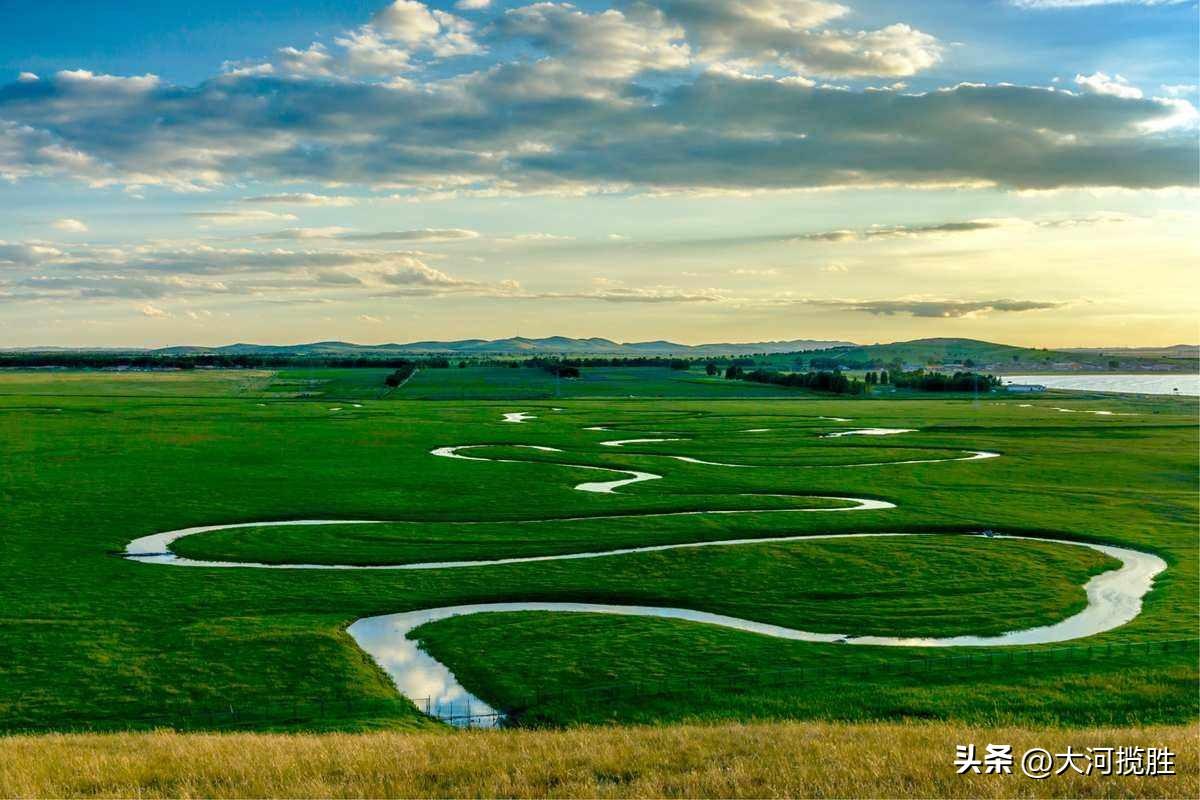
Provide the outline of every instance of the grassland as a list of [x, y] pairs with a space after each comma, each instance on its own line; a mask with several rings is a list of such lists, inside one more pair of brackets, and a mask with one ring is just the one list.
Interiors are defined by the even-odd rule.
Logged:
[[[185, 798], [296, 797], [878, 797], [1195, 797], [1200, 790], [1196, 726], [1077, 729], [975, 728], [948, 723], [846, 725], [779, 723], [773, 724], [607, 728], [578, 728], [573, 730], [403, 734], [393, 733], [322, 735], [182, 735], [166, 733], [0, 739], [0, 795], [7, 797], [176, 797]], [[957, 744], [1011, 743], [1016, 754], [1037, 746], [1054, 752], [1111, 746], [1171, 747], [1176, 753], [1176, 776], [1108, 777], [1070, 772], [1036, 781], [1021, 775], [957, 775], [952, 763]]]
[[[977, 633], [1042, 624], [1081, 608], [1086, 577], [1106, 567], [1104, 558], [1087, 549], [952, 536], [984, 528], [1126, 545], [1158, 552], [1170, 563], [1135, 622], [1088, 641], [1126, 643], [1194, 636], [1198, 617], [1196, 411], [1190, 401], [1137, 399], [1000, 401], [819, 399], [809, 395], [628, 399], [633, 375], [614, 383], [626, 399], [420, 400], [402, 390], [381, 396], [372, 375], [335, 371], [302, 375], [8, 373], [0, 378], [0, 431], [6, 466], [0, 473], [0, 565], [6, 577], [0, 614], [0, 721], [6, 730], [152, 726], [216, 704], [253, 707], [286, 698], [395, 701], [395, 689], [343, 630], [358, 617], [435, 606], [516, 599], [679, 605], [814, 630], [902, 635]], [[931, 676], [866, 679], [848, 671], [922, 656], [925, 650], [792, 643], [683, 622], [527, 613], [445, 620], [420, 630], [422, 642], [473, 691], [499, 707], [527, 699], [531, 688], [569, 693], [599, 684], [693, 677], [693, 688], [664, 698], [618, 697], [603, 703], [550, 702], [529, 716], [547, 726], [592, 722], [945, 719], [978, 724], [1081, 726], [1195, 722], [1198, 711], [1195, 651]], [[311, 518], [395, 520], [384, 526], [213, 533], [179, 542], [179, 551], [211, 558], [361, 563], [559, 553], [604, 546], [847, 531], [919, 531], [948, 535], [885, 542], [827, 541], [661, 552], [594, 560], [400, 573], [182, 569], [133, 563], [112, 556], [134, 537], [190, 525]], [[898, 504], [893, 510], [844, 514], [763, 514], [564, 522], [555, 518], [778, 505], [821, 507], [821, 495], [874, 497]], [[717, 685], [716, 675], [818, 666], [834, 673], [812, 689]], [[665, 477], [609, 496], [573, 491], [574, 484], [597, 476], [556, 462], [655, 471]], [[464, 462], [431, 457], [429, 450], [459, 443], [561, 447], [563, 454], [518, 451], [527, 463]], [[338, 729], [431, 726], [411, 705], [393, 701], [386, 711], [319, 721]], [[979, 448], [1004, 454], [988, 461], [842, 469], [839, 465], [951, 456]], [[920, 428], [899, 438], [820, 438], [822, 432], [860, 426]], [[668, 454], [756, 464], [756, 469], [726, 469], [665, 459]], [[684, 439], [611, 449], [600, 441], [641, 435]], [[1129, 413], [1111, 417], [1058, 413], [1055, 405]], [[522, 426], [501, 422], [501, 413], [519, 409], [538, 416]], [[471, 369], [430, 376], [469, 383]], [[503, 370], [533, 379], [535, 370]]]
[[786, 397], [796, 395], [785, 388], [758, 384], [741, 387], [737, 381], [726, 381], [721, 377], [709, 377], [698, 369], [678, 371], [663, 367], [605, 367], [584, 369], [578, 379], [558, 379], [553, 375], [540, 369], [491, 366], [469, 366], [465, 368], [421, 370], [397, 393], [397, 398], [431, 400], [596, 398], [622, 399], [637, 398], [693, 398]]
[[214, 371], [118, 371], [114, 370], [98, 371], [46, 369], [30, 371], [0, 370], [0, 396], [15, 397], [50, 397], [73, 396], [109, 398], [130, 397], [218, 397], [231, 398], [256, 396], [270, 388], [280, 377], [276, 372], [264, 370]]

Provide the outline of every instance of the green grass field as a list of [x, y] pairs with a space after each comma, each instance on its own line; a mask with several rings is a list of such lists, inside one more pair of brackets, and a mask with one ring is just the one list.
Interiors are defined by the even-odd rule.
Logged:
[[462, 368], [420, 370], [397, 394], [397, 398], [432, 400], [593, 398], [695, 398], [780, 397], [795, 396], [786, 388], [760, 384], [745, 386], [736, 381], [726, 381], [721, 377], [709, 377], [698, 367], [685, 371], [677, 371], [664, 367], [592, 367], [584, 369], [578, 379], [556, 379], [554, 375], [539, 369], [486, 366], [469, 366]]
[[[5, 373], [1, 375], [0, 566], [0, 725], [4, 729], [151, 726], [208, 706], [250, 708], [289, 698], [360, 701], [365, 711], [321, 720], [326, 728], [435, 725], [397, 696], [388, 679], [344, 631], [359, 617], [437, 606], [510, 600], [579, 601], [684, 607], [817, 631], [889, 635], [987, 634], [1052, 623], [1085, 606], [1084, 581], [1113, 564], [1097, 551], [1054, 544], [957, 536], [982, 529], [1117, 544], [1156, 552], [1169, 562], [1135, 622], [1075, 644], [1119, 644], [1195, 637], [1199, 616], [1196, 403], [1180, 399], [1078, 399], [1062, 392], [1042, 398], [845, 400], [661, 370], [596, 370], [595, 379], [563, 382], [533, 369], [424, 370], [395, 392], [380, 391], [386, 370], [148, 373]], [[457, 617], [420, 628], [422, 645], [450, 667], [470, 690], [497, 707], [528, 707], [528, 719], [544, 724], [817, 718], [842, 720], [945, 719], [965, 722], [1080, 726], [1193, 722], [1200, 711], [1196, 649], [1023, 663], [999, 669], [889, 675], [887, 666], [931, 654], [928, 649], [803, 643], [678, 621], [525, 612]], [[199, 558], [286, 563], [383, 564], [555, 554], [652, 544], [837, 532], [926, 532], [940, 536], [780, 543], [663, 551], [597, 559], [407, 572], [182, 568], [129, 562], [115, 556], [133, 537], [195, 525], [317, 518], [394, 520], [390, 524], [226, 530], [180, 540], [176, 552]], [[868, 497], [896, 503], [895, 509], [849, 513], [785, 513], [637, 518], [638, 514], [707, 509], [830, 508], [840, 504], [817, 496]], [[665, 476], [605, 496], [572, 489], [599, 474], [563, 463], [650, 471]], [[721, 678], [803, 667], [824, 669], [819, 680], [797, 688]], [[582, 689], [670, 680], [684, 685], [668, 696], [594, 695]], [[468, 444], [496, 445], [487, 454], [529, 463], [474, 462], [432, 457], [432, 448]], [[956, 457], [974, 449], [1000, 452], [995, 460], [844, 468], [840, 465]], [[871, 426], [920, 429], [902, 436], [821, 438], [824, 432]], [[733, 469], [667, 459], [673, 455], [756, 465]], [[602, 440], [652, 437], [682, 440], [604, 447]], [[1055, 406], [1123, 412], [1127, 417], [1062, 413]], [[500, 421], [511, 410], [537, 415], [522, 425]], [[513, 447], [529, 444], [562, 449], [561, 454]]]

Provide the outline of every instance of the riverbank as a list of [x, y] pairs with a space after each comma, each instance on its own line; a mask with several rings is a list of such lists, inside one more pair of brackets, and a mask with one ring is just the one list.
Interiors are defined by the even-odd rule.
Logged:
[[[1200, 794], [1197, 725], [1078, 729], [968, 726], [956, 723], [872, 724], [778, 723], [774, 724], [608, 728], [588, 727], [565, 730], [297, 735], [267, 734], [173, 734], [62, 735], [0, 738], [0, 796], [9, 797], [485, 797], [848, 797], [852, 796], [995, 797], [1185, 797]], [[1165, 747], [1174, 751], [1174, 774], [1149, 777], [1083, 775], [1072, 769], [1037, 781], [1021, 775], [1020, 756], [1036, 746], [1058, 754], [1069, 747], [1080, 753], [1090, 748]], [[955, 747], [972, 743], [981, 755], [989, 744], [1011, 744], [1016, 757], [1012, 774], [956, 774]]]

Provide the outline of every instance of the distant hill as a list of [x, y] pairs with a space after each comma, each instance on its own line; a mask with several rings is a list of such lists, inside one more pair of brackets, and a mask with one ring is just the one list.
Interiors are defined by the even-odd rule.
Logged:
[[1163, 353], [1153, 353], [1157, 348], [1102, 349], [1052, 350], [1014, 346], [963, 338], [930, 338], [901, 342], [836, 348], [824, 356], [847, 365], [870, 362], [886, 365], [898, 360], [909, 366], [960, 364], [969, 362], [980, 369], [1018, 371], [1066, 368], [1070, 365], [1110, 368], [1109, 362], [1114, 360], [1131, 368], [1194, 356], [1180, 353], [1178, 348], [1162, 348]]
[[852, 343], [841, 341], [803, 340], [687, 345], [663, 340], [631, 343], [620, 343], [604, 338], [579, 339], [559, 336], [541, 338], [513, 337], [495, 340], [474, 339], [362, 345], [337, 341], [329, 341], [292, 345], [269, 345], [240, 343], [218, 347], [173, 346], [150, 351], [162, 355], [219, 354], [226, 355], [260, 354], [310, 356], [404, 355], [545, 355], [688, 356], [768, 354], [820, 350], [838, 347], [854, 347]]
[[[440, 357], [455, 358], [510, 356], [655, 358], [672, 357], [708, 358], [762, 356], [758, 363], [786, 370], [802, 367], [859, 369], [889, 367], [899, 361], [907, 369], [934, 367], [941, 369], [967, 368], [998, 374], [1086, 370], [1093, 371], [1197, 371], [1200, 346], [1179, 344], [1171, 347], [1085, 348], [1052, 350], [1014, 346], [965, 338], [929, 338], [885, 344], [859, 345], [842, 341], [803, 339], [741, 343], [726, 342], [689, 345], [663, 340], [623, 343], [600, 337], [580, 338], [553, 336], [541, 338], [512, 337], [498, 340], [471, 339], [364, 345], [339, 341], [326, 341], [289, 345], [239, 343], [216, 347], [176, 346], [150, 350], [110, 348], [0, 348], [0, 359], [19, 359], [22, 354], [43, 354], [48, 363], [60, 363], [74, 354], [179, 357], [207, 355], [231, 357], [246, 356], [307, 359], [352, 359]], [[794, 359], [794, 353], [812, 354]]]
[[1058, 356], [1063, 360], [1072, 360], [1072, 354], [1014, 346], [962, 338], [928, 338], [887, 344], [878, 344], [839, 349], [836, 354], [830, 353], [829, 357], [848, 362], [880, 361], [886, 363], [897, 360], [910, 364], [923, 365], [929, 363], [962, 363], [969, 360], [975, 363], [1008, 363], [1024, 361], [1040, 361]]
[[1101, 355], [1109, 355], [1115, 357], [1158, 357], [1192, 359], [1200, 358], [1200, 345], [1177, 344], [1163, 347], [1118, 347], [1096, 348], [1069, 348], [1065, 352]]

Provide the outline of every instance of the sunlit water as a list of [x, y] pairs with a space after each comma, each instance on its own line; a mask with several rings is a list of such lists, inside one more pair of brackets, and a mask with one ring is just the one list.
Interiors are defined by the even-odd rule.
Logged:
[[866, 428], [835, 432], [824, 434], [822, 438], [839, 438], [849, 436], [884, 436], [915, 432], [917, 429], [881, 428], [877, 427], [875, 428]]
[[1047, 388], [1103, 392], [1163, 395], [1178, 395], [1200, 396], [1200, 374], [1094, 374], [1072, 375], [1004, 375], [1001, 380], [1005, 384], [1043, 385]]
[[[421, 649], [410, 633], [421, 625], [461, 615], [510, 612], [590, 613], [690, 621], [787, 640], [854, 645], [935, 647], [984, 647], [1048, 644], [1095, 635], [1128, 623], [1140, 613], [1143, 596], [1151, 589], [1154, 577], [1168, 566], [1155, 555], [1124, 548], [1070, 541], [999, 536], [995, 539], [1022, 539], [1091, 548], [1119, 560], [1122, 566], [1091, 578], [1085, 586], [1088, 602], [1086, 609], [1057, 623], [990, 636], [918, 637], [865, 636], [809, 631], [683, 608], [581, 603], [516, 602], [462, 605], [360, 618], [347, 630], [361, 648], [373, 657], [392, 678], [399, 690], [430, 713], [452, 721], [469, 708], [473, 714], [492, 714], [496, 711], [464, 688], [448, 667]], [[938, 534], [839, 534], [709, 542], [702, 546], [726, 546], [835, 539], [934, 535]], [[664, 548], [628, 549], [620, 552], [641, 552]]]

